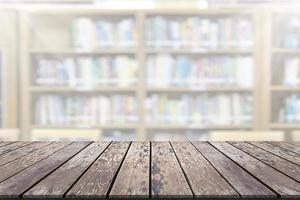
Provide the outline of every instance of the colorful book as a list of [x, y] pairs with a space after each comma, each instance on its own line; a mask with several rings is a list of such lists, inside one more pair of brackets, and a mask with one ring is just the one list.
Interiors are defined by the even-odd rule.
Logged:
[[112, 95], [106, 96], [102, 95], [92, 96], [68, 96], [56, 94], [39, 95], [35, 100], [35, 111], [34, 122], [36, 125], [57, 126], [67, 126], [90, 127], [101, 125], [108, 125], [112, 123], [122, 124], [123, 123], [132, 123], [137, 122], [138, 118], [136, 97], [128, 95]]
[[210, 18], [197, 16], [185, 17], [154, 16], [146, 18], [145, 29], [145, 37], [147, 46], [159, 48], [160, 47], [170, 47], [177, 48], [186, 47], [194, 49], [217, 49], [221, 48], [224, 49], [229, 48], [250, 49], [253, 45], [253, 34], [254, 36], [253, 24], [250, 18], [242, 16], [226, 17]]
[[66, 86], [87, 88], [91, 88], [104, 85], [109, 86], [109, 85], [116, 86], [125, 87], [135, 85], [137, 82], [137, 75], [138, 65], [136, 59], [132, 57], [124, 55], [120, 55], [111, 57], [110, 56], [94, 57], [88, 57], [88, 56], [73, 58], [75, 57], [55, 58], [45, 58], [41, 56], [37, 57], [37, 62], [35, 78], [35, 85], [57, 85]]
[[253, 58], [249, 56], [217, 56], [194, 58], [183, 55], [181, 56], [174, 56], [166, 54], [161, 54], [157, 55], [149, 55], [146, 62], [147, 82], [148, 86], [153, 87], [188, 87], [199, 88], [209, 86], [228, 86], [251, 87], [253, 86], [254, 78], [254, 69]]
[[190, 95], [186, 94], [182, 95], [152, 94], [148, 96], [146, 104], [147, 116], [147, 122], [157, 124], [171, 124], [193, 126], [197, 126], [201, 127], [207, 125], [235, 125], [248, 124], [253, 121], [253, 98], [251, 94], [237, 93], [223, 93], [219, 94], [206, 94]]

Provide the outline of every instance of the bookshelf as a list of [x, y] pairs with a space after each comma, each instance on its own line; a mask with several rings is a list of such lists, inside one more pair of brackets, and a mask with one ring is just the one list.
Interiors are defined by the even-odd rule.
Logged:
[[[10, 132], [8, 129], [14, 129], [18, 128], [18, 118], [17, 114], [18, 108], [18, 102], [16, 101], [18, 92], [17, 81], [17, 64], [18, 60], [17, 51], [17, 16], [17, 12], [12, 10], [2, 10], [0, 13], [0, 22], [5, 29], [1, 30], [0, 47], [0, 119], [0, 127]], [[7, 140], [13, 140], [18, 139], [18, 129], [11, 134], [7, 134], [10, 136], [5, 138]]]
[[[147, 66], [152, 67], [147, 74], [147, 99], [146, 120], [147, 137], [156, 140], [170, 138], [179, 140], [185, 138], [192, 140], [202, 140], [209, 139], [207, 133], [214, 130], [256, 130], [260, 125], [257, 116], [259, 105], [257, 104], [258, 96], [257, 83], [260, 79], [257, 69], [259, 69], [259, 51], [257, 47], [260, 32], [257, 27], [259, 22], [256, 15], [252, 12], [237, 10], [212, 10], [192, 11], [194, 10], [183, 11], [185, 10], [165, 11], [153, 10], [145, 12], [145, 26], [153, 26], [145, 31], [145, 52], [146, 62], [145, 67], [147, 71]], [[217, 101], [215, 99], [222, 99], [229, 104], [233, 103], [226, 96], [233, 95], [246, 94], [253, 98], [251, 101], [253, 108], [249, 118], [253, 117], [254, 121], [247, 119], [245, 123], [229, 123], [235, 119], [228, 119], [229, 112], [223, 112], [224, 121], [217, 122], [213, 122], [209, 120], [201, 119], [201, 116], [207, 115], [206, 111], [200, 110], [191, 102], [198, 102], [200, 107], [209, 107], [209, 105], [203, 106], [203, 102]], [[193, 77], [193, 72], [197, 72], [197, 63], [201, 62], [205, 72], [205, 67], [209, 68], [214, 66], [225, 74], [228, 66], [222, 66], [222, 61], [235, 61], [240, 58], [251, 58], [250, 64], [253, 68], [248, 71], [244, 67], [240, 73], [243, 74], [249, 74], [254, 76], [248, 79], [244, 75], [243, 84], [233, 77], [229, 77], [225, 80], [217, 80], [210, 82], [212, 80], [205, 80], [209, 73]], [[228, 39], [232, 36], [229, 29], [228, 36], [222, 37], [219, 42], [216, 38], [220, 27], [230, 24], [232, 18], [237, 24], [241, 23], [244, 27], [246, 22], [250, 22], [252, 27], [252, 33], [250, 36], [248, 30], [243, 30], [245, 35], [249, 34], [245, 41], [240, 38]], [[186, 81], [177, 76], [182, 65], [191, 69], [185, 74]], [[189, 33], [183, 33], [177, 30], [184, 26], [192, 27]], [[232, 66], [250, 65], [244, 62], [237, 63], [235, 64], [231, 63]], [[200, 28], [206, 26], [215, 32], [208, 33], [209, 31]], [[172, 31], [157, 28], [160, 27], [172, 27]], [[185, 104], [181, 98], [184, 98], [192, 104]], [[210, 79], [218, 79], [212, 72]], [[160, 65], [168, 68], [159, 71]], [[243, 46], [236, 45], [238, 39]], [[221, 117], [216, 110], [215, 116]], [[196, 32], [201, 36], [195, 38]], [[167, 76], [172, 72], [174, 76]], [[186, 114], [185, 109], [191, 111]], [[227, 45], [225, 41], [230, 41]], [[179, 110], [181, 106], [183, 110]]]
[[[164, 138], [170, 134], [179, 139], [181, 133], [192, 139], [205, 137], [210, 130], [258, 130], [261, 126], [259, 97], [261, 78], [259, 74], [260, 60], [259, 40], [260, 42], [259, 19], [260, 15], [251, 10], [237, 9], [219, 9], [197, 10], [187, 9], [119, 10], [102, 10], [90, 8], [81, 10], [69, 9], [63, 11], [50, 9], [30, 10], [20, 12], [20, 26], [21, 92], [22, 116], [21, 125], [23, 132], [29, 133], [23, 139], [30, 139], [30, 133], [36, 129], [56, 129], [61, 128], [98, 129], [101, 139], [135, 139], [139, 140]], [[194, 106], [214, 108], [212, 103], [204, 106], [205, 99], [209, 102], [222, 102], [219, 110], [208, 110], [194, 109]], [[206, 112], [220, 113], [220, 122], [201, 118]], [[175, 34], [170, 35], [170, 30], [156, 28], [157, 24], [170, 26]], [[118, 68], [128, 66], [125, 74]], [[96, 77], [100, 69], [105, 76]], [[163, 111], [158, 108], [163, 105], [169, 109]], [[85, 113], [79, 113], [80, 107], [85, 107]], [[209, 66], [215, 66], [213, 71], [209, 71]], [[249, 105], [240, 105], [246, 100]], [[209, 31], [200, 27], [210, 27]], [[224, 36], [220, 35], [221, 30], [225, 32]], [[195, 36], [197, 32], [201, 33], [199, 37]], [[96, 116], [92, 119], [84, 116]], [[97, 29], [97, 24], [104, 29]], [[236, 32], [244, 33], [238, 36]], [[96, 66], [91, 69], [87, 66]], [[133, 28], [127, 30], [128, 26]]]
[[[29, 133], [37, 129], [80, 129], [99, 130], [99, 139], [103, 140], [118, 136], [124, 132], [123, 139], [132, 138], [140, 138], [138, 120], [141, 107], [139, 97], [138, 78], [140, 62], [140, 56], [138, 50], [138, 17], [136, 13], [130, 11], [122, 12], [100, 12], [89, 8], [89, 10], [69, 10], [63, 13], [56, 10], [48, 10], [44, 12], [22, 12], [21, 17], [21, 37], [26, 39], [22, 40], [22, 58], [25, 64], [23, 77], [24, 105], [31, 105], [22, 109], [29, 115], [23, 117], [22, 126]], [[100, 31], [101, 37], [95, 38], [95, 31]], [[95, 26], [104, 27], [101, 31]], [[81, 114], [82, 107], [86, 108]], [[27, 134], [26, 139], [31, 137]], [[124, 67], [128, 68], [122, 71]], [[118, 113], [122, 111], [123, 115]]]
[[299, 46], [300, 39], [299, 35], [300, 31], [300, 12], [292, 9], [288, 12], [280, 9], [275, 9], [268, 13], [268, 18], [270, 26], [268, 26], [270, 38], [268, 42], [268, 46], [270, 49], [270, 54], [268, 63], [270, 75], [269, 84], [270, 95], [269, 100], [270, 104], [269, 108], [269, 116], [268, 120], [270, 129], [277, 130], [282, 130], [288, 133], [290, 133], [300, 128], [299, 124], [298, 109], [298, 96], [300, 91], [299, 78], [299, 68], [298, 61], [300, 45]]

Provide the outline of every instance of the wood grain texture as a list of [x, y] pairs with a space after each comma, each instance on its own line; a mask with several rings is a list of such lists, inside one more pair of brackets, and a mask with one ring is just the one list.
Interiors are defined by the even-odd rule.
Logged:
[[248, 142], [250, 143], [265, 150], [274, 154], [278, 156], [296, 164], [300, 165], [300, 158], [299, 154], [296, 153], [280, 147], [276, 146], [273, 145], [268, 143], [262, 142]]
[[213, 167], [198, 151], [191, 143], [187, 142], [171, 142], [172, 145], [180, 163], [188, 179], [193, 192], [196, 198], [209, 198], [218, 197], [216, 198], [225, 197], [237, 197], [239, 196], [236, 192], [223, 178]]
[[57, 199], [62, 198], [92, 198], [96, 199], [105, 198], [174, 198], [180, 199], [187, 198], [217, 199], [224, 198], [241, 198], [252, 199], [271, 198], [275, 199], [279, 197], [288, 198], [300, 198], [300, 166], [288, 159], [298, 160], [300, 154], [296, 153], [299, 147], [298, 143], [276, 142], [188, 142], [111, 142], [37, 142], [31, 143], [11, 142], [6, 144], [7, 150], [18, 147], [0, 156], [0, 199], [15, 198]]
[[171, 147], [170, 143], [166, 142], [154, 142], [150, 144], [152, 149], [151, 172], [151, 193], [153, 198], [192, 198], [193, 194], [189, 186], [180, 166], [177, 160], [173, 150]]
[[108, 193], [111, 184], [112, 184], [114, 177], [118, 170], [124, 157], [125, 156], [129, 146], [130, 146], [130, 142], [113, 142], [103, 153], [89, 169], [71, 189], [67, 194], [66, 197], [70, 197], [93, 198], [105, 198]]
[[260, 180], [271, 188], [282, 197], [287, 198], [293, 197], [294, 198], [300, 198], [300, 184], [296, 181], [286, 176], [280, 172], [274, 169], [253, 157], [237, 148], [228, 143], [222, 142], [211, 142], [211, 144], [237, 163], [249, 172], [258, 179]]
[[286, 149], [290, 151], [292, 151], [296, 153], [300, 154], [300, 146], [295, 145], [295, 142], [294, 144], [286, 142], [266, 142], [276, 146]]
[[256, 147], [248, 143], [243, 142], [229, 142], [233, 145], [247, 153], [253, 156], [261, 161], [278, 170], [287, 175], [300, 182], [300, 166], [297, 165], [287, 161], [286, 160], [281, 158], [262, 149]]
[[16, 142], [11, 142], [1, 141], [0, 143], [0, 147], [5, 146], [11, 144]]
[[300, 141], [287, 141], [289, 142], [284, 142], [287, 143], [300, 147]]
[[43, 147], [48, 145], [52, 142], [35, 142], [28, 145], [15, 150], [7, 153], [3, 155], [0, 156], [0, 166], [1, 166], [7, 163], [15, 160], [21, 157], [34, 152], [34, 151], [38, 150]]
[[67, 162], [32, 188], [23, 195], [24, 197], [33, 198], [33, 197], [37, 198], [61, 198], [73, 184], [80, 176], [93, 162], [104, 150], [109, 144], [109, 142], [104, 142], [100, 143], [98, 142], [94, 142], [87, 147]]
[[8, 179], [0, 184], [0, 198], [16, 198], [23, 194], [29, 188], [48, 174], [50, 173], [77, 153], [88, 145], [91, 142], [76, 142], [78, 143], [73, 143], [58, 151], [52, 154], [48, 157], [44, 159], [32, 166], [19, 173], [19, 174]]
[[115, 198], [145, 198], [149, 197], [149, 180], [150, 158], [150, 142], [133, 142], [131, 145], [124, 162], [119, 172], [112, 189], [108, 197]]
[[0, 169], [1, 173], [0, 174], [0, 182], [14, 175], [37, 162], [47, 157], [53, 153], [66, 146], [70, 144], [71, 143], [59, 142], [55, 142], [43, 148], [16, 160], [1, 166]]
[[202, 154], [222, 175], [235, 189], [243, 198], [262, 198], [277, 197], [277, 195], [261, 183], [235, 163], [230, 159], [206, 142], [192, 142], [195, 146]]
[[0, 147], [0, 155], [2, 155], [6, 153], [22, 147], [30, 144], [31, 143], [33, 142], [15, 142], [10, 144], [9, 144], [2, 147]]

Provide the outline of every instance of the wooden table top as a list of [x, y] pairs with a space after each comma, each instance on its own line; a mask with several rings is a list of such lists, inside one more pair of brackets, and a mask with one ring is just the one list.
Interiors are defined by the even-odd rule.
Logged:
[[233, 198], [300, 198], [300, 143], [294, 142], [0, 142], [0, 198], [66, 198], [70, 197], [83, 198], [118, 198], [122, 197], [141, 198]]

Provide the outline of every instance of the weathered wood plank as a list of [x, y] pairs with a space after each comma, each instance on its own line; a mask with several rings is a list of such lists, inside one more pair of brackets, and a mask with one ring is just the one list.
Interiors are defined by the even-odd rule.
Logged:
[[299, 147], [300, 147], [300, 141], [287, 141], [289, 142], [285, 142]]
[[[263, 197], [266, 198], [273, 197], [277, 197], [277, 195], [257, 180], [238, 165], [231, 160], [212, 146], [206, 142], [192, 142], [195, 146], [202, 154], [222, 175], [235, 189], [243, 198], [259, 198]], [[213, 187], [215, 185], [210, 185]]]
[[103, 153], [80, 179], [70, 190], [65, 197], [71, 197], [94, 198], [105, 198], [109, 191], [110, 186], [113, 182], [114, 176], [115, 176], [130, 145], [130, 142], [113, 142]]
[[22, 147], [25, 146], [29, 145], [29, 144], [33, 142], [16, 142], [14, 143], [13, 143], [6, 145], [2, 147], [0, 147], [0, 155], [2, 155], [6, 153]]
[[249, 172], [253, 175], [271, 188], [283, 197], [288, 198], [292, 197], [295, 198], [300, 198], [300, 183], [288, 177], [276, 170], [267, 165], [253, 157], [228, 143], [222, 142], [211, 142], [211, 144], [229, 157]]
[[15, 160], [33, 152], [41, 148], [50, 144], [50, 142], [35, 142], [28, 145], [12, 151], [0, 156], [0, 166], [1, 166], [7, 163]]
[[71, 159], [59, 168], [36, 185], [23, 195], [25, 197], [34, 198], [32, 197], [39, 198], [61, 198], [80, 176], [80, 175], [86, 171], [89, 166], [93, 163], [105, 149], [109, 144], [109, 142], [104, 142], [100, 143], [96, 142], [91, 144]]
[[0, 174], [0, 182], [12, 176], [28, 167], [41, 160], [47, 157], [62, 148], [70, 144], [70, 142], [66, 143], [67, 142], [55, 142], [43, 148], [16, 160], [1, 166], [0, 169], [1, 173]]
[[297, 146], [297, 145], [286, 142], [266, 142], [276, 146], [286, 149], [290, 151], [292, 151], [296, 153], [300, 154], [300, 146]]
[[189, 186], [181, 168], [177, 160], [174, 152], [169, 142], [154, 142], [150, 144], [152, 149], [151, 172], [151, 193], [153, 198], [192, 198], [193, 194]]
[[268, 143], [262, 142], [248, 142], [254, 145], [272, 153], [278, 156], [296, 164], [300, 165], [300, 158], [299, 154], [296, 153], [283, 148], [278, 147]]
[[213, 167], [197, 150], [191, 143], [187, 142], [173, 142], [171, 143], [181, 165], [188, 179], [193, 192], [196, 198], [205, 198], [236, 197], [240, 197], [236, 192], [223, 178]]
[[237, 142], [229, 142], [233, 145], [247, 153], [253, 156], [263, 162], [278, 170], [287, 175], [295, 179], [300, 182], [300, 166], [299, 166], [268, 152], [262, 149], [256, 147], [251, 144], [247, 143]]
[[[15, 176], [12, 177], [1, 183], [0, 184], [0, 198], [17, 198], [37, 182], [46, 176], [73, 156], [77, 154], [81, 150], [87, 146], [91, 142], [77, 142], [71, 144], [60, 150], [54, 153], [48, 157], [21, 172]], [[66, 177], [61, 177], [64, 178]]]
[[130, 197], [137, 198], [149, 198], [149, 181], [150, 159], [150, 142], [133, 142], [130, 147], [127, 154], [123, 164], [119, 172], [112, 189], [109, 195], [110, 198], [132, 198]]
[[11, 144], [16, 142], [11, 142], [1, 141], [0, 143], [0, 147], [5, 146]]

